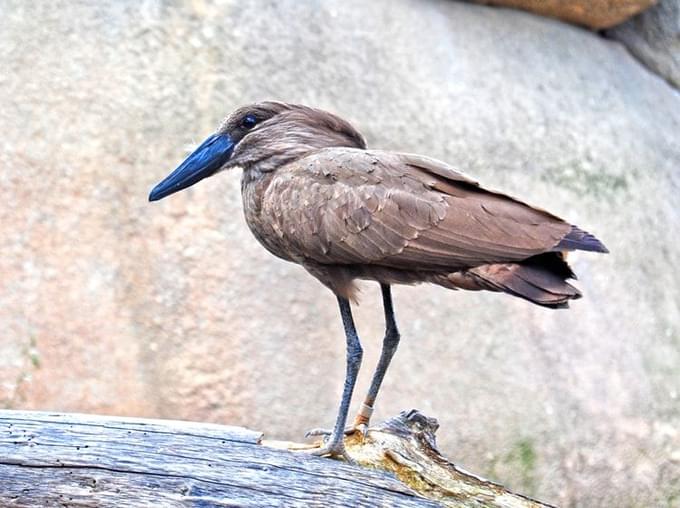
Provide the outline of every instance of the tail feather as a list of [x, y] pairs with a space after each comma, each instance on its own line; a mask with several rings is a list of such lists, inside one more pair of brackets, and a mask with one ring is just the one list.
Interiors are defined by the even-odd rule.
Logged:
[[467, 271], [483, 289], [505, 292], [527, 300], [535, 304], [551, 308], [567, 308], [569, 300], [581, 298], [581, 294], [578, 289], [565, 281], [575, 275], [567, 264], [557, 253], [537, 255], [519, 263], [509, 263], [482, 265]]
[[569, 300], [581, 298], [579, 290], [567, 282], [568, 279], [576, 279], [575, 275], [565, 260], [566, 251], [578, 250], [607, 253], [607, 248], [593, 235], [575, 226], [571, 226], [571, 230], [550, 251], [515, 262], [487, 264], [437, 277], [432, 282], [454, 289], [485, 290], [504, 292], [524, 299], [541, 306], [552, 308], [567, 308]]
[[607, 253], [609, 252], [602, 242], [593, 235], [573, 225], [571, 230], [553, 249], [554, 251], [573, 250], [579, 250], [597, 252]]

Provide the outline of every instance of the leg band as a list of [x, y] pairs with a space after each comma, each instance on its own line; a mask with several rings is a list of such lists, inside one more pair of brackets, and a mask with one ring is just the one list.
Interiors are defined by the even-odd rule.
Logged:
[[359, 417], [361, 417], [367, 421], [370, 420], [371, 417], [373, 413], [373, 407], [366, 405], [368, 404], [362, 403], [361, 407], [357, 415]]

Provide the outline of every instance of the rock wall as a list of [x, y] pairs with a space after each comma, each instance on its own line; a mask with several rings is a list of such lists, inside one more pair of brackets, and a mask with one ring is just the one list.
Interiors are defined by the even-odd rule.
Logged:
[[[678, 502], [680, 471], [680, 377], [680, 273], [673, 268], [680, 254], [679, 167], [680, 95], [664, 81], [649, 72], [618, 43], [560, 22], [521, 12], [441, 0], [240, 2], [236, 1], [53, 2], [37, 3], [3, 0], [0, 24], [0, 174], [0, 274], [0, 399], [4, 406], [217, 421], [265, 430], [271, 438], [300, 439], [306, 428], [332, 424], [344, 376], [344, 342], [333, 296], [299, 268], [270, 257], [251, 236], [242, 219], [237, 173], [223, 174], [157, 204], [146, 203], [148, 189], [171, 169], [238, 104], [268, 98], [308, 103], [340, 113], [362, 129], [372, 147], [418, 152], [448, 161], [487, 184], [547, 208], [598, 235], [612, 251], [610, 255], [573, 254], [572, 261], [585, 297], [566, 311], [549, 311], [503, 295], [446, 291], [436, 287], [397, 287], [394, 299], [403, 340], [378, 401], [377, 419], [414, 406], [441, 421], [440, 448], [463, 466], [560, 506], [666, 506]], [[378, 288], [367, 284], [355, 315], [366, 352], [356, 400], [367, 387], [383, 333]]]
[[659, 4], [647, 10], [630, 20], [606, 32], [607, 36], [623, 43], [631, 53], [653, 72], [658, 74], [672, 84], [676, 89], [680, 89], [680, 0], [661, 0]]

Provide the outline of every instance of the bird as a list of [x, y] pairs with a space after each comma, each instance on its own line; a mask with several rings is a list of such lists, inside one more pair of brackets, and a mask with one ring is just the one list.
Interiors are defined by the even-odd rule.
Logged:
[[[355, 431], [366, 433], [381, 384], [400, 341], [391, 292], [392, 285], [430, 283], [454, 290], [484, 290], [504, 293], [550, 309], [567, 308], [570, 300], [581, 298], [581, 292], [567, 281], [576, 277], [565, 258], [569, 251], [609, 252], [595, 236], [553, 214], [498, 191], [485, 189], [477, 180], [439, 160], [417, 154], [368, 149], [363, 135], [344, 119], [332, 113], [304, 105], [273, 101], [265, 101], [242, 106], [227, 116], [217, 130], [149, 193], [149, 201], [159, 200], [230, 168], [241, 168], [241, 196], [246, 223], [257, 240], [274, 256], [300, 265], [335, 294], [346, 339], [346, 372], [340, 404], [332, 431], [314, 430], [309, 434], [325, 436], [315, 455], [349, 458], [344, 447], [344, 435]], [[352, 306], [357, 300], [357, 280], [377, 281], [381, 288], [385, 327], [381, 352], [369, 388], [352, 425], [347, 426], [348, 411], [364, 352], [352, 318]]]

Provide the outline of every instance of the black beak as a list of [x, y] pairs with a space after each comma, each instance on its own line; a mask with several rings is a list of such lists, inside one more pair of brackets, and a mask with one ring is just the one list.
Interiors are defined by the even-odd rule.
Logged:
[[169, 195], [184, 189], [217, 172], [230, 158], [235, 144], [228, 135], [214, 134], [208, 138], [192, 153], [169, 175], [152, 189], [149, 195], [149, 201], [157, 201]]

